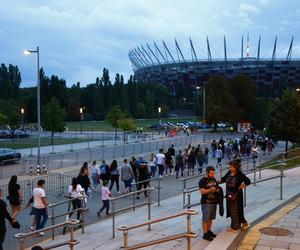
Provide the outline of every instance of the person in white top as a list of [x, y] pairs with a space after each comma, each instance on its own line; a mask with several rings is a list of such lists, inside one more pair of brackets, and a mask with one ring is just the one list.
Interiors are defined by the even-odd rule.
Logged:
[[155, 177], [156, 169], [157, 171], [156, 158], [154, 157], [154, 153], [152, 153], [150, 157], [149, 163], [150, 169], [151, 177], [153, 178]]
[[165, 167], [165, 155], [163, 153], [163, 149], [160, 149], [158, 154], [157, 154], [155, 158], [156, 158], [156, 164], [158, 168], [159, 172], [159, 176], [161, 179], [164, 173]]
[[[69, 196], [72, 198], [72, 210], [78, 209], [82, 207], [83, 197], [85, 193], [84, 194], [84, 190], [80, 184], [79, 185], [76, 177], [75, 177], [73, 178], [72, 179], [72, 184], [69, 186], [68, 191]], [[77, 212], [77, 220], [80, 220], [80, 216], [81, 212], [79, 209]], [[73, 214], [73, 212], [72, 211], [69, 215], [70, 218]]]
[[[42, 179], [38, 181], [37, 186], [37, 187], [33, 189], [33, 201], [34, 199], [33, 205], [35, 217], [36, 225], [36, 230], [39, 230], [45, 227], [45, 225], [48, 219], [47, 209], [48, 203], [46, 199], [46, 197], [44, 189], [45, 181]], [[42, 236], [45, 234], [42, 232], [38, 234]]]
[[92, 165], [91, 168], [91, 174], [93, 182], [94, 187], [94, 191], [97, 191], [97, 188], [100, 183], [100, 170], [99, 166], [96, 165], [96, 161], [94, 160]]

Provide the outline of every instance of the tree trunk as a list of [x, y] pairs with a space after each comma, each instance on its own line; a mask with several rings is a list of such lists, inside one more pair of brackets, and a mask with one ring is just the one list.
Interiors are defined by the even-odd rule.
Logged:
[[285, 156], [286, 160], [288, 156], [288, 151], [287, 153], [288, 149], [288, 142], [286, 139], [285, 152]]

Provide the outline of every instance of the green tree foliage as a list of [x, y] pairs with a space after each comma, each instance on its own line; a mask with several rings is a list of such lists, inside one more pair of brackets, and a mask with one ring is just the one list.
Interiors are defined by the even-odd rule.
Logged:
[[7, 118], [4, 114], [0, 113], [0, 126], [2, 126], [6, 125]]
[[300, 97], [299, 93], [288, 90], [286, 90], [280, 98], [274, 100], [274, 102], [271, 108], [269, 124], [268, 125], [268, 130], [270, 135], [275, 135], [277, 139], [281, 140], [286, 141], [286, 152], [288, 148], [288, 141], [293, 142], [300, 142]]
[[153, 93], [153, 92], [148, 90], [147, 92], [146, 90], [145, 103], [145, 111], [147, 115], [147, 117], [153, 117], [153, 116], [155, 112], [155, 97]]
[[144, 118], [146, 114], [146, 109], [144, 104], [140, 102], [137, 104], [137, 118]]
[[218, 122], [231, 122], [237, 120], [237, 115], [239, 112], [235, 99], [230, 90], [228, 81], [222, 76], [215, 76], [209, 80], [206, 90], [207, 96], [207, 118], [208, 122], [214, 124], [214, 130], [216, 130]]
[[118, 121], [118, 127], [123, 130], [124, 135], [123, 138], [124, 142], [126, 142], [126, 131], [134, 130], [135, 126], [133, 119], [129, 117], [123, 119]]
[[42, 112], [42, 117], [41, 115], [42, 121], [42, 127], [47, 131], [51, 131], [52, 144], [53, 146], [53, 140], [55, 131], [56, 132], [63, 132], [65, 129], [66, 124], [65, 119], [65, 110], [61, 108], [58, 100], [54, 97], [52, 97], [50, 101], [43, 107]]

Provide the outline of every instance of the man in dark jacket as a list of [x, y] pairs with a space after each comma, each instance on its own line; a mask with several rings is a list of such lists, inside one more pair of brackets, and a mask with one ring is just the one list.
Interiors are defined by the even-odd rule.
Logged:
[[105, 160], [103, 160], [101, 165], [100, 168], [100, 177], [103, 182], [104, 180], [108, 182], [107, 183], [109, 182], [111, 174], [110, 171], [109, 167], [106, 163]]
[[5, 238], [6, 230], [5, 219], [7, 219], [9, 221], [13, 228], [20, 228], [20, 226], [18, 222], [13, 221], [13, 220], [7, 210], [7, 207], [6, 203], [2, 200], [2, 191], [0, 188], [0, 250], [3, 250], [3, 243]]

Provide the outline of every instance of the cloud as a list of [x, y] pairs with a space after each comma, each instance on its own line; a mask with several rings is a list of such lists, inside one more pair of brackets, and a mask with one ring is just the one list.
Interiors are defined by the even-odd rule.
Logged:
[[260, 9], [257, 7], [256, 6], [244, 3], [241, 3], [240, 6], [240, 10], [244, 12], [259, 13], [260, 13]]

